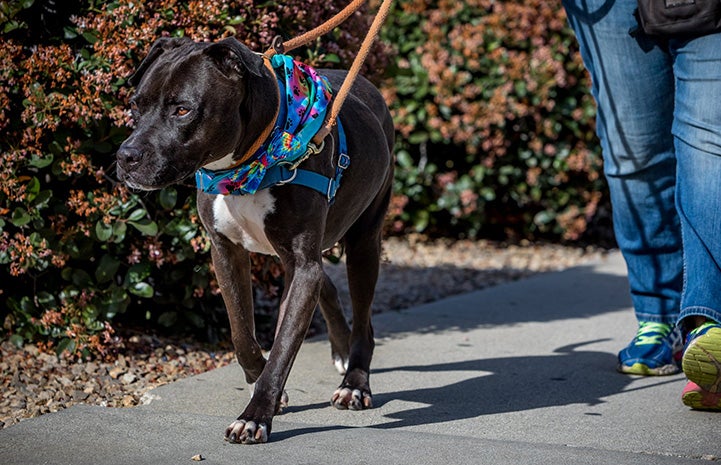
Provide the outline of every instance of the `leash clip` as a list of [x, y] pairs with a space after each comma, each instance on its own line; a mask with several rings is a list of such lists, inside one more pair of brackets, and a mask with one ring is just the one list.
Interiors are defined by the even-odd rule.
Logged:
[[321, 153], [324, 148], [325, 144], [325, 140], [324, 140], [322, 141], [321, 141], [320, 145], [316, 145], [315, 143], [311, 141], [308, 143], [308, 147], [305, 156], [316, 155], [320, 153]]
[[298, 168], [300, 164], [301, 164], [306, 160], [312, 155], [316, 155], [322, 152], [324, 148], [325, 143], [324, 141], [318, 146], [313, 143], [309, 141], [306, 153], [293, 163], [287, 163], [290, 170], [294, 170]]

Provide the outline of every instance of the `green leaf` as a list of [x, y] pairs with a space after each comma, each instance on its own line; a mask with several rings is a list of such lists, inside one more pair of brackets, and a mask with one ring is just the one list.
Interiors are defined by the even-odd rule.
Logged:
[[61, 272], [61, 276], [64, 280], [69, 281], [71, 280], [72, 276], [72, 268], [64, 268]]
[[113, 226], [109, 224], [106, 224], [102, 219], [97, 221], [96, 225], [95, 230], [96, 235], [99, 241], [104, 242], [108, 241], [112, 237], [113, 233]]
[[54, 295], [44, 291], [40, 291], [37, 295], [37, 301], [40, 305], [44, 307], [48, 307], [52, 306], [56, 304], [56, 300]]
[[33, 200], [33, 206], [38, 209], [46, 207], [52, 197], [52, 190], [43, 190], [38, 193]]
[[175, 207], [177, 200], [177, 190], [172, 187], [166, 187], [160, 191], [159, 196], [159, 200], [160, 204], [164, 209], [169, 210]]
[[125, 280], [126, 284], [135, 284], [140, 282], [147, 278], [151, 273], [150, 265], [146, 263], [139, 263], [132, 266], [128, 271]]
[[97, 268], [95, 272], [95, 276], [98, 283], [104, 283], [111, 282], [116, 274], [121, 262], [114, 257], [110, 255], [106, 254], [100, 260]]
[[419, 211], [415, 219], [414, 223], [414, 227], [417, 232], [423, 232], [428, 226], [430, 222], [430, 216], [429, 212], [425, 211]]
[[113, 242], [117, 243], [121, 243], [124, 239], [126, 234], [127, 228], [127, 224], [123, 222], [116, 222], [113, 226]]
[[71, 40], [76, 38], [77, 37], [77, 33], [75, 29], [71, 27], [65, 27], [64, 30], [64, 38], [68, 40]]
[[26, 225], [32, 221], [32, 218], [24, 208], [18, 206], [13, 212], [11, 219], [12, 224], [18, 227], [21, 227]]
[[27, 24], [24, 22], [20, 22], [13, 20], [6, 22], [3, 28], [3, 33], [9, 33], [17, 29], [26, 28]]
[[33, 154], [28, 162], [29, 165], [36, 168], [44, 168], [52, 164], [54, 160], [54, 156], [53, 153], [49, 153], [44, 156], [40, 156], [37, 154]]
[[60, 356], [63, 352], [67, 351], [71, 353], [74, 352], [76, 344], [74, 340], [67, 338], [63, 338], [58, 344], [55, 351], [56, 355]]
[[428, 139], [428, 133], [417, 132], [412, 134], [408, 136], [408, 142], [412, 144], [417, 145], [427, 141]]
[[169, 311], [170, 312], [165, 312], [158, 317], [158, 323], [166, 327], [171, 327], [177, 322], [178, 316], [177, 312]]
[[18, 334], [14, 334], [9, 337], [9, 342], [18, 348], [22, 348], [24, 344], [24, 338]]
[[147, 216], [147, 212], [144, 208], [139, 208], [135, 210], [127, 217], [128, 221], [138, 221], [146, 217]]
[[77, 286], [81, 288], [87, 288], [92, 284], [92, 280], [88, 272], [84, 270], [78, 269], [74, 269], [71, 276], [71, 282]]
[[82, 33], [83, 38], [90, 44], [94, 44], [99, 40], [97, 36], [91, 31], [86, 31]]
[[152, 286], [145, 282], [139, 282], [132, 285], [129, 289], [131, 293], [140, 297], [147, 298], [151, 298], [154, 294], [154, 290]]
[[534, 224], [541, 226], [542, 225], [546, 225], [554, 221], [555, 217], [554, 213], [546, 210], [547, 211], [540, 211], [535, 215], [533, 220]]
[[26, 192], [28, 195], [28, 200], [32, 201], [39, 192], [40, 190], [40, 183], [37, 177], [33, 177], [26, 185]]
[[140, 221], [129, 221], [129, 223], [139, 231], [145, 235], [152, 236], [157, 235], [158, 231], [158, 227], [155, 222], [146, 218]]

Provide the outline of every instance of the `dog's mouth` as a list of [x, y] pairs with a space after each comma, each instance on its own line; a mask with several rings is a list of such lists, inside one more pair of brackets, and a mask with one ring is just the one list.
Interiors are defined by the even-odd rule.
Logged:
[[158, 190], [171, 185], [181, 183], [194, 174], [205, 154], [201, 152], [196, 153], [183, 145], [171, 145], [160, 147], [156, 145], [143, 142], [145, 135], [141, 132], [139, 135], [135, 134], [121, 145], [116, 153], [117, 178], [131, 189], [145, 191]]
[[136, 171], [127, 171], [118, 165], [117, 178], [122, 182], [130, 189], [140, 191], [152, 191], [159, 190], [166, 187], [177, 184], [188, 184], [187, 180], [193, 175], [195, 169], [184, 172], [178, 172], [171, 176], [148, 175], [140, 170]]
[[[189, 179], [192, 175], [186, 175], [181, 177], [166, 181], [154, 181], [150, 183], [146, 181], [139, 181], [139, 180], [127, 177], [125, 179], [121, 179], [129, 189], [140, 191], [152, 191], [159, 190], [172, 185], [184, 185], [191, 186]], [[194, 183], [192, 183], [193, 187]]]
[[142, 191], [150, 191], [162, 189], [165, 185], [146, 185], [127, 179], [123, 181], [127, 187], [133, 190]]

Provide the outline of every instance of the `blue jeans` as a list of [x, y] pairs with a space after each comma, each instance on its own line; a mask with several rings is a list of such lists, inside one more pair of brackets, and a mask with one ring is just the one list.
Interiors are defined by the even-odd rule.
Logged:
[[584, 63], [592, 78], [592, 92], [597, 104], [597, 130], [603, 153], [605, 175], [609, 185], [616, 239], [626, 261], [633, 304], [638, 320], [674, 324], [691, 315], [702, 315], [721, 323], [721, 33], [687, 40], [655, 40], [640, 32], [634, 39], [628, 31], [637, 24], [633, 14], [637, 0], [564, 0], [563, 4], [578, 40]]

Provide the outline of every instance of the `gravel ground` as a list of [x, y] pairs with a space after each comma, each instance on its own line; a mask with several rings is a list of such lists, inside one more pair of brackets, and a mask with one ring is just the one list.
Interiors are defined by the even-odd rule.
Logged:
[[[212, 347], [187, 340], [175, 340], [144, 334], [126, 336], [123, 352], [112, 362], [91, 361], [75, 362], [44, 353], [31, 345], [19, 349], [6, 342], [0, 343], [0, 428], [8, 427], [24, 419], [63, 409], [78, 403], [117, 407], [128, 407], [145, 403], [149, 389], [232, 363], [233, 357], [229, 345]], [[411, 237], [403, 240], [392, 238], [385, 241], [383, 262], [374, 305], [375, 313], [405, 308], [456, 294], [472, 291], [523, 278], [537, 273], [563, 269], [601, 258], [606, 252], [600, 249], [567, 247], [544, 244], [505, 245], [488, 241], [447, 241], [429, 242]], [[345, 307], [350, 308], [344, 269], [342, 265], [326, 265], [327, 272], [336, 283]], [[323, 332], [323, 324], [321, 318], [315, 318], [313, 333]]]

